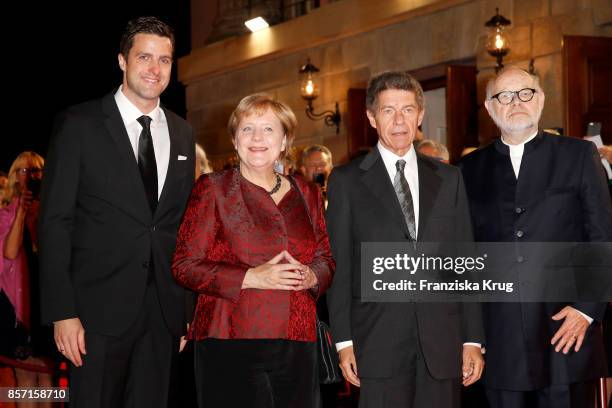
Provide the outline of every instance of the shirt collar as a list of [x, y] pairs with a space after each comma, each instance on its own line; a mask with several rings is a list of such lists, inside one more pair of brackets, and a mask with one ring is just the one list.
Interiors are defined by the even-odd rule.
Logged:
[[537, 129], [531, 136], [524, 141], [520, 143], [515, 145], [509, 144], [508, 143], [504, 141], [503, 136], [501, 137], [500, 138], [503, 143], [507, 146], [508, 146], [511, 152], [514, 150], [518, 150], [522, 151], [524, 148], [525, 144], [526, 144], [536, 137], [538, 133]]
[[[122, 84], [114, 95], [115, 99], [126, 128], [136, 122], [138, 118], [144, 115], [122, 92]], [[151, 126], [155, 126], [161, 124], [165, 121], [165, 115], [163, 115], [160, 106], [159, 98], [157, 104], [152, 111], [147, 114], [152, 120]]]
[[410, 148], [403, 156], [399, 156], [389, 150], [383, 146], [380, 141], [376, 144], [386, 168], [390, 170], [390, 174], [395, 174], [396, 170], [396, 162], [401, 159], [406, 161], [406, 168], [412, 169], [416, 169], [417, 165], [417, 158], [413, 144]]

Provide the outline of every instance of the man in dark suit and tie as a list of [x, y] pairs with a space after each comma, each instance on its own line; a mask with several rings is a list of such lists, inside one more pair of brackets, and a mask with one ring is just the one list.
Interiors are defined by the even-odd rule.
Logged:
[[[612, 242], [612, 211], [600, 159], [594, 144], [574, 138], [551, 135], [541, 131], [538, 126], [545, 99], [545, 95], [536, 77], [517, 67], [508, 67], [488, 83], [485, 107], [501, 132], [501, 138], [465, 157], [460, 164], [466, 184], [476, 240], [486, 242]], [[600, 323], [605, 311], [605, 303], [487, 303], [484, 308], [487, 354], [487, 369], [483, 378], [491, 408], [525, 408], [594, 407], [595, 379], [606, 375], [605, 359]]]
[[69, 108], [58, 116], [45, 170], [39, 228], [42, 300], [42, 316], [48, 322], [53, 322], [55, 342], [59, 351], [71, 361], [70, 407], [167, 407], [171, 363], [179, 349], [179, 338], [185, 330], [185, 291], [173, 281], [170, 268], [177, 230], [194, 180], [194, 142], [192, 129], [184, 120], [161, 106], [159, 97], [169, 83], [173, 60], [174, 38], [171, 27], [153, 17], [140, 17], [129, 22], [120, 44], [119, 66], [123, 72], [123, 81], [118, 90], [102, 98]]
[[360, 408], [459, 407], [461, 372], [465, 386], [478, 380], [484, 367], [480, 344], [484, 342], [480, 306], [474, 303], [403, 303], [362, 302], [360, 282], [361, 242], [470, 242], [472, 238], [467, 201], [461, 175], [458, 169], [415, 153], [413, 141], [424, 114], [423, 92], [419, 83], [407, 73], [387, 72], [371, 78], [366, 95], [367, 117], [379, 136], [378, 146], [366, 156], [334, 169], [329, 180], [327, 222], [332, 250], [336, 263], [336, 273], [328, 297], [330, 320], [343, 374], [348, 381], [360, 388]]

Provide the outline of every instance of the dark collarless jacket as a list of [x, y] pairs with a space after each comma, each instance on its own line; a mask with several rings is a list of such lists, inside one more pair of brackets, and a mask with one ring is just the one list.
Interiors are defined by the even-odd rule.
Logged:
[[[475, 240], [485, 242], [612, 242], [612, 211], [599, 157], [592, 143], [573, 138], [554, 136], [541, 132], [525, 145], [518, 180], [514, 174], [507, 146], [499, 139], [465, 157], [460, 164], [466, 185], [473, 223]], [[485, 383], [492, 388], [516, 390], [533, 390], [553, 384], [564, 384], [592, 379], [602, 376], [606, 373], [600, 330], [605, 304], [589, 303], [571, 305], [594, 319], [581, 350], [577, 354], [572, 351], [566, 356], [555, 352], [549, 341], [561, 324], [550, 319], [568, 303], [488, 303], [484, 309], [487, 345]]]
[[[135, 319], [142, 306], [149, 273], [153, 273], [163, 314], [170, 331], [177, 336], [185, 330], [185, 292], [172, 278], [170, 266], [178, 228], [194, 179], [194, 142], [192, 128], [182, 119], [164, 108], [170, 139], [170, 157], [164, 186], [155, 212], [150, 209], [133, 150], [112, 92], [103, 98], [72, 107], [58, 116], [47, 159], [43, 184], [39, 227], [42, 305], [42, 316], [47, 323], [78, 316], [86, 331], [118, 337]], [[177, 160], [181, 155], [187, 160]]]
[[[416, 333], [429, 373], [435, 378], [458, 378], [461, 374], [461, 355], [463, 342], [484, 342], [480, 306], [474, 303], [414, 303], [362, 302], [360, 275], [362, 242], [409, 242], [410, 238], [399, 202], [379, 151], [376, 147], [369, 155], [334, 169], [329, 180], [327, 222], [336, 268], [334, 280], [327, 296], [332, 332], [335, 342], [352, 340], [357, 361], [357, 367], [360, 377], [388, 377], [402, 374], [402, 364], [396, 364], [405, 356], [407, 344], [417, 346], [413, 339]], [[473, 239], [466, 196], [461, 175], [458, 169], [417, 154], [419, 186], [419, 207], [418, 240], [424, 242], [469, 242]]]

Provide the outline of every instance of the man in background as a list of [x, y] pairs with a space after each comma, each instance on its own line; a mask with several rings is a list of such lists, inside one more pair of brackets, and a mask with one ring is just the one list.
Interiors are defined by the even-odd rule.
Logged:
[[424, 139], [418, 144], [417, 151], [422, 154], [447, 164], [449, 164], [449, 154], [448, 150], [445, 145], [431, 139]]
[[328, 178], [333, 168], [331, 151], [326, 146], [315, 144], [307, 147], [302, 151], [301, 165], [300, 169], [303, 175], [308, 181], [316, 183], [320, 185], [323, 192], [326, 192]]

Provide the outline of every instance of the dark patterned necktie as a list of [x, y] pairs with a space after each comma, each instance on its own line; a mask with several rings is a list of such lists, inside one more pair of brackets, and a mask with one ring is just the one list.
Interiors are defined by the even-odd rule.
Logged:
[[138, 165], [149, 204], [152, 212], [154, 212], [158, 202], [158, 187], [157, 168], [153, 143], [150, 129], [151, 117], [144, 115], [137, 119], [143, 128], [140, 134], [138, 144]]
[[410, 237], [413, 241], [416, 241], [416, 230], [415, 217], [412, 197], [408, 183], [404, 173], [404, 169], [406, 164], [406, 160], [398, 160], [396, 163], [397, 172], [394, 179], [394, 188], [400, 204], [409, 231]]

